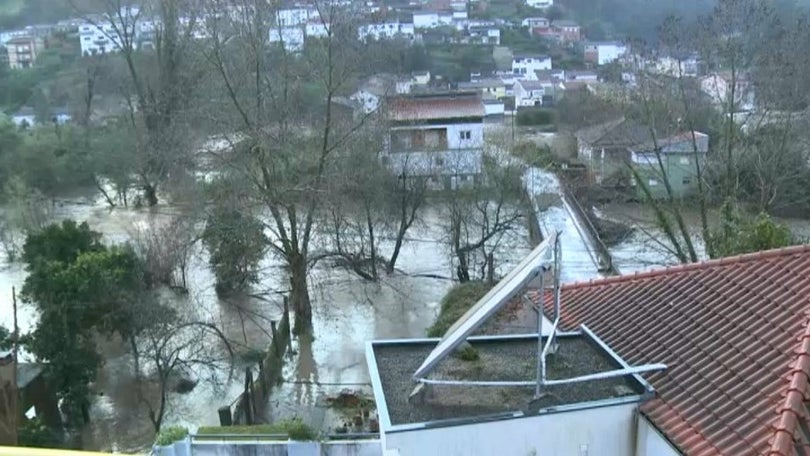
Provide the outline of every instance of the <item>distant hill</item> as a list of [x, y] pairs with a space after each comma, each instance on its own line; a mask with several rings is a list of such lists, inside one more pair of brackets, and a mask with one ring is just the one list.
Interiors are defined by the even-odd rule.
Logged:
[[[0, 30], [20, 28], [29, 25], [35, 24], [54, 23], [60, 20], [76, 16], [70, 0], [0, 0]], [[94, 3], [99, 3], [92, 0], [73, 0], [74, 4], [81, 8], [85, 8], [89, 7]]]

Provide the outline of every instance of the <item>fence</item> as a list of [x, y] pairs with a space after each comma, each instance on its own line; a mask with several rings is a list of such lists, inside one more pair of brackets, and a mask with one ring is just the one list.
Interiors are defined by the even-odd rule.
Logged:
[[609, 250], [601, 238], [597, 229], [594, 225], [589, 212], [584, 209], [566, 181], [561, 178], [561, 190], [569, 208], [572, 216], [577, 220], [584, 231], [582, 235], [588, 237], [587, 242], [594, 248], [598, 264], [599, 272], [612, 275], [619, 275], [619, 271], [613, 263], [612, 255], [610, 254]]
[[244, 391], [229, 406], [221, 407], [219, 411], [221, 426], [228, 426], [234, 424], [240, 425], [244, 424], [249, 425], [257, 422], [257, 417], [263, 415], [264, 409], [273, 387], [282, 381], [282, 371], [286, 353], [290, 343], [290, 331], [289, 304], [285, 296], [283, 316], [280, 321], [271, 323], [272, 338], [265, 356], [259, 360], [256, 367], [258, 372], [255, 381], [253, 375], [253, 368], [249, 367], [245, 369], [245, 384]]

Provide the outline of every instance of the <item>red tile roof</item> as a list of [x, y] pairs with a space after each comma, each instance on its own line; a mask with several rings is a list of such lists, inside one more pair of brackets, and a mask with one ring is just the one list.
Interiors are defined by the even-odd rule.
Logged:
[[[736, 455], [753, 454], [786, 456], [796, 454], [797, 445], [810, 450], [801, 428], [810, 425], [810, 417], [804, 404], [810, 397], [810, 245], [788, 248], [564, 286], [562, 290], [562, 327], [569, 329], [584, 323], [630, 364], [663, 362], [669, 369], [646, 376], [657, 391], [657, 397], [642, 405], [641, 412], [686, 455]], [[551, 301], [546, 299], [546, 311], [551, 312]]]
[[389, 119], [396, 121], [411, 121], [434, 120], [471, 117], [484, 117], [485, 111], [481, 95], [439, 95], [437, 96], [425, 96], [393, 98], [388, 102]]

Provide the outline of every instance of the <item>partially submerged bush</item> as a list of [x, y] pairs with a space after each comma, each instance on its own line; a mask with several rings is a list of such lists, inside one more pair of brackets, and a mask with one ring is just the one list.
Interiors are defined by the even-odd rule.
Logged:
[[476, 361], [480, 359], [479, 354], [477, 350], [468, 343], [463, 345], [456, 351], [455, 356], [464, 361]]
[[188, 434], [188, 429], [184, 427], [180, 426], [171, 426], [161, 429], [161, 430], [156, 439], [156, 445], [161, 446], [165, 446], [170, 445], [176, 442], [184, 439]]
[[477, 281], [459, 284], [454, 287], [442, 298], [440, 312], [435, 322], [427, 331], [428, 337], [441, 337], [453, 323], [457, 320], [476, 302], [488, 292], [492, 285], [486, 283]]

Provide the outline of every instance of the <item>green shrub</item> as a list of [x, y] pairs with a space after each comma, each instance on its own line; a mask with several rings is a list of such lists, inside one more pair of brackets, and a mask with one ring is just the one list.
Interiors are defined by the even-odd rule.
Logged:
[[299, 419], [293, 419], [291, 420], [284, 420], [269, 424], [234, 426], [204, 426], [199, 428], [197, 432], [197, 436], [213, 436], [225, 434], [254, 435], [269, 435], [273, 434], [282, 435], [287, 435], [290, 439], [302, 441], [317, 439], [317, 432], [312, 428]]
[[522, 142], [515, 145], [512, 149], [512, 155], [520, 159], [528, 165], [533, 167], [546, 168], [554, 165], [555, 159], [549, 146], [541, 147], [531, 142]]
[[475, 361], [479, 360], [479, 353], [475, 348], [470, 345], [466, 345], [457, 351], [456, 356], [460, 359], [464, 361]]
[[184, 427], [180, 426], [172, 426], [161, 429], [157, 437], [155, 444], [159, 446], [165, 446], [170, 445], [176, 442], [184, 439], [188, 434], [188, 429]]
[[454, 322], [459, 318], [476, 302], [488, 292], [491, 286], [483, 282], [475, 282], [459, 284], [454, 287], [442, 298], [440, 312], [435, 322], [427, 331], [428, 337], [441, 337]]
[[60, 446], [61, 442], [59, 436], [39, 419], [36, 418], [28, 420], [18, 428], [18, 445], [28, 447], [52, 448]]
[[527, 108], [519, 109], [517, 116], [517, 124], [521, 126], [551, 125], [555, 123], [555, 115], [554, 111], [546, 108], [534, 107]]

